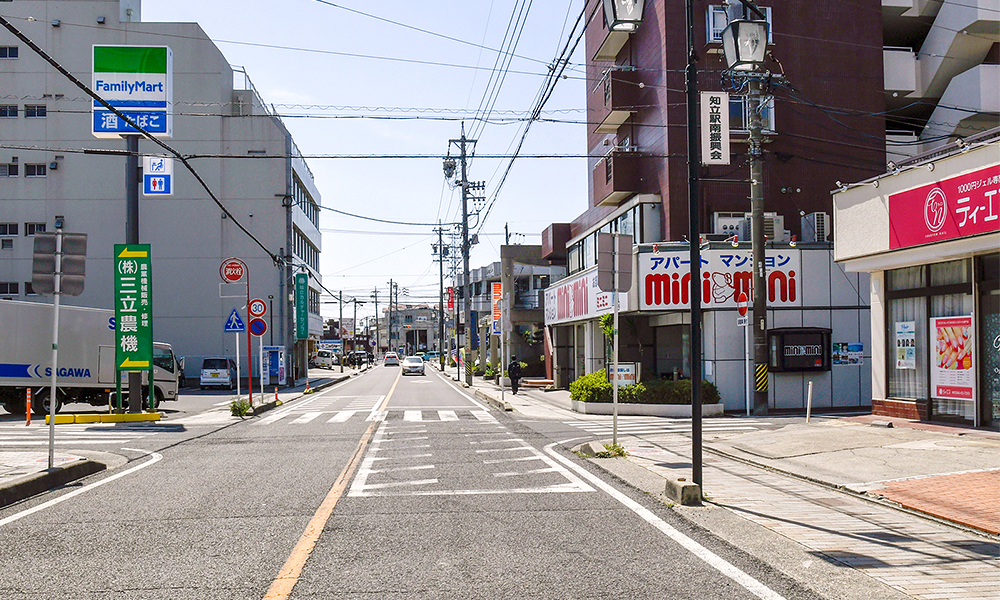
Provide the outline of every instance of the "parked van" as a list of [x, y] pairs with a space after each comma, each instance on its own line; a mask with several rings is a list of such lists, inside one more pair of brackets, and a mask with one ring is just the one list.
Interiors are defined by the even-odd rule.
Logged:
[[208, 387], [223, 387], [231, 390], [236, 388], [237, 372], [235, 362], [231, 359], [223, 357], [209, 357], [204, 359], [202, 366], [200, 377], [200, 387], [203, 391]]
[[315, 360], [316, 367], [320, 368], [331, 369], [338, 363], [336, 354], [332, 350], [320, 349], [317, 353]]

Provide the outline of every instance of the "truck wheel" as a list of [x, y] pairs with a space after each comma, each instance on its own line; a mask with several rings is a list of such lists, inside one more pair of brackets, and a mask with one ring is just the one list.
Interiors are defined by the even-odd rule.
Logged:
[[[32, 398], [32, 408], [35, 415], [42, 417], [49, 414], [50, 403], [49, 399], [50, 393], [50, 388], [45, 388]], [[62, 402], [57, 393], [55, 412], [59, 413], [62, 407]]]
[[16, 415], [24, 415], [26, 412], [26, 407], [24, 401], [19, 402], [15, 400], [12, 400], [3, 402], [3, 408], [9, 413]]

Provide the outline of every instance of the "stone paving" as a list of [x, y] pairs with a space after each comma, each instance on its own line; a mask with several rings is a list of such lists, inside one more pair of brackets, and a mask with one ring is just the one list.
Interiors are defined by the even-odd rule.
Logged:
[[[1000, 470], [916, 478], [886, 483], [884, 488], [874, 493], [903, 506], [949, 520], [980, 528], [994, 534], [1000, 534]], [[949, 497], [960, 501], [948, 502]], [[996, 597], [1000, 597], [999, 589]]]
[[[703, 461], [704, 492], [714, 503], [802, 545], [819, 558], [854, 568], [891, 587], [917, 599], [966, 599], [997, 600], [1000, 596], [1000, 544], [987, 538], [945, 527], [939, 524], [824, 487], [716, 456], [706, 456]], [[679, 435], [624, 438], [626, 449], [653, 444], [665, 453], [645, 454], [639, 449], [629, 459], [665, 477], [677, 478], [677, 467], [690, 469], [690, 439]]]

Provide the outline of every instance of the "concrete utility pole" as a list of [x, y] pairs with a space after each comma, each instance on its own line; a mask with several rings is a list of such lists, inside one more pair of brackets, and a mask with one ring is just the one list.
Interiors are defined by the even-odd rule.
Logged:
[[376, 345], [374, 349], [373, 355], [377, 356], [381, 348], [380, 343], [380, 335], [378, 313], [378, 292], [377, 288], [375, 288], [372, 295], [374, 299], [375, 309], [375, 319], [376, 341]]
[[338, 297], [339, 307], [338, 336], [341, 342], [341, 350], [339, 362], [340, 364], [340, 372], [344, 373], [344, 357], [346, 346], [343, 336], [343, 291], [340, 289]]
[[387, 328], [388, 334], [388, 341], [387, 343], [388, 351], [395, 351], [393, 344], [393, 291], [394, 283], [390, 278], [389, 285], [389, 296], [388, 300], [389, 304], [388, 324]]
[[[126, 244], [139, 244], [139, 183], [141, 178], [139, 163], [139, 135], [125, 135], [127, 148], [125, 184], [126, 188]], [[129, 412], [134, 413], [142, 412], [143, 405], [142, 390], [142, 373], [137, 371], [128, 371]], [[152, 388], [152, 371], [149, 371], [150, 381]], [[54, 396], [50, 401], [55, 404]]]
[[751, 210], [751, 230], [753, 274], [752, 281], [753, 300], [752, 317], [754, 345], [755, 385], [753, 411], [755, 416], [766, 416], [768, 412], [768, 363], [766, 297], [766, 274], [764, 216], [764, 195], [762, 149], [762, 135], [763, 125], [760, 111], [763, 100], [762, 91], [762, 83], [759, 78], [753, 77], [748, 80], [750, 102], [749, 147]]
[[[449, 140], [449, 146], [453, 144], [458, 146], [461, 171], [461, 179], [457, 182], [462, 188], [462, 230], [463, 290], [463, 313], [465, 332], [465, 380], [468, 385], [472, 386], [472, 371], [469, 359], [472, 353], [472, 334], [474, 325], [471, 321], [470, 268], [469, 260], [470, 248], [469, 229], [468, 225], [470, 189], [474, 185], [467, 180], [467, 169], [468, 147], [475, 146], [476, 140], [466, 138], [463, 121], [461, 131], [461, 138]], [[445, 165], [445, 177], [452, 177], [454, 169], [454, 161], [446, 158]], [[452, 170], [449, 174], [449, 165]]]
[[443, 244], [443, 229], [439, 224], [438, 228], [435, 230], [438, 235], [439, 239], [437, 247], [437, 251], [439, 266], [439, 303], [438, 346], [440, 366], [443, 373], [445, 365], [444, 332], [444, 296], [443, 279], [444, 275], [443, 268], [443, 264], [446, 254]]

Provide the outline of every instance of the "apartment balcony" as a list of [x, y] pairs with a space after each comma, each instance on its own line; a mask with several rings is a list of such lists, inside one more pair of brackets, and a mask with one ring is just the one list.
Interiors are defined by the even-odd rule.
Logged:
[[639, 154], [633, 151], [616, 149], [610, 152], [598, 162], [593, 171], [593, 191], [595, 204], [599, 206], [616, 206], [639, 191], [639, 174], [638, 164]]
[[635, 112], [639, 94], [639, 72], [634, 70], [610, 69], [605, 73], [600, 84], [594, 89], [587, 106], [595, 111], [595, 121], [599, 123], [594, 131], [601, 133], [613, 133]]

